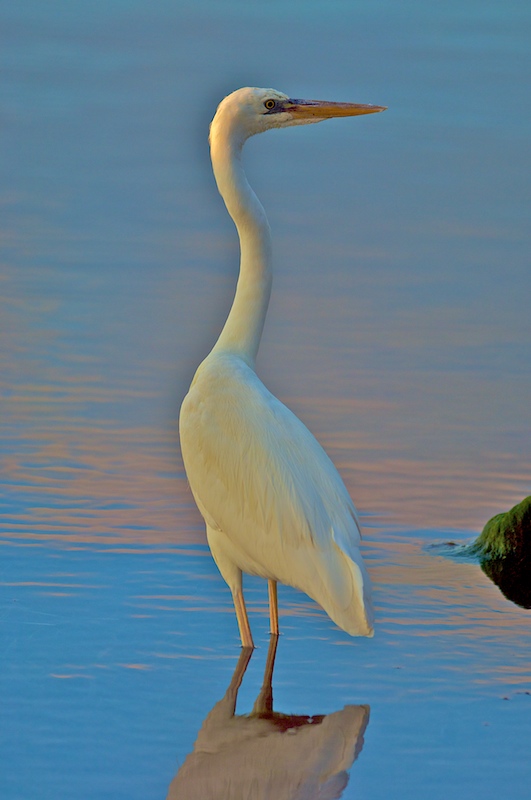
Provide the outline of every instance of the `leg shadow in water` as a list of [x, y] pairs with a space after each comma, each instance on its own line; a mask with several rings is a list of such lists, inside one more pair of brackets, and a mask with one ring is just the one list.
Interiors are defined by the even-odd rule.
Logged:
[[348, 782], [348, 770], [361, 752], [364, 733], [369, 721], [369, 706], [346, 706], [341, 710], [327, 715], [307, 716], [284, 714], [273, 710], [272, 680], [278, 637], [271, 635], [263, 684], [250, 715], [235, 715], [238, 691], [253, 652], [251, 648], [243, 648], [230, 684], [224, 696], [206, 717], [195, 742], [193, 752], [189, 754], [170, 785], [167, 800], [281, 800], [336, 800], [340, 798]]

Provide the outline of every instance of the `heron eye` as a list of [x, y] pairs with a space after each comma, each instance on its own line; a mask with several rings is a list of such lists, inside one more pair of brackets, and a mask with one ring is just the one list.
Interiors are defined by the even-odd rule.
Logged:
[[269, 110], [273, 109], [276, 105], [276, 104], [275, 100], [271, 99], [269, 99], [264, 102], [264, 104], [265, 108]]

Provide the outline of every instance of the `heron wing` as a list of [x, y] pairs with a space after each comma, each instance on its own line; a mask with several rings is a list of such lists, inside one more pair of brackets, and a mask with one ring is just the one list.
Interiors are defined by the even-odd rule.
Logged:
[[233, 537], [247, 550], [253, 546], [257, 531], [263, 532], [261, 547], [297, 548], [310, 545], [322, 550], [335, 543], [346, 552], [357, 545], [360, 539], [356, 510], [334, 465], [310, 431], [290, 410], [271, 394], [245, 362], [235, 356], [219, 355], [202, 363], [182, 408], [180, 424], [182, 449], [189, 481], [199, 507], [209, 525]]

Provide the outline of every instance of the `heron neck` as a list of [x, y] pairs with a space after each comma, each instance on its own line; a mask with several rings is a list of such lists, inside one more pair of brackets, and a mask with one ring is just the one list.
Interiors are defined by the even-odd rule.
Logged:
[[248, 183], [241, 161], [243, 142], [236, 142], [222, 132], [211, 130], [211, 154], [214, 173], [219, 191], [236, 226], [240, 242], [240, 269], [234, 301], [225, 324], [212, 352], [228, 352], [240, 355], [253, 369], [262, 333], [270, 296], [272, 282], [270, 229], [264, 209]]

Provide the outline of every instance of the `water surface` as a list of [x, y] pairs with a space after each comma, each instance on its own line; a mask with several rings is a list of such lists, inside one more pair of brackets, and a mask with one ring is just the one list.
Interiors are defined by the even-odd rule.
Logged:
[[[2, 798], [165, 798], [206, 718], [227, 690], [240, 653], [230, 597], [206, 549], [200, 520], [185, 482], [176, 433], [177, 410], [196, 366], [216, 338], [229, 306], [237, 272], [237, 241], [211, 177], [206, 136], [218, 99], [239, 85], [272, 85], [293, 95], [388, 105], [386, 114], [273, 133], [248, 142], [247, 171], [268, 211], [274, 234], [276, 276], [258, 370], [269, 386], [303, 418], [333, 457], [363, 517], [366, 557], [375, 585], [377, 628], [374, 640], [352, 640], [336, 628], [313, 603], [290, 588], [281, 588], [282, 631], [273, 678], [274, 710], [295, 715], [332, 715], [348, 707], [371, 707], [347, 785], [334, 785], [343, 798], [424, 797], [527, 797], [529, 781], [529, 613], [505, 599], [476, 564], [444, 559], [429, 544], [469, 541], [489, 518], [530, 494], [529, 357], [528, 109], [527, 92], [529, 13], [522, 3], [345, 3], [241, 3], [21, 2], [1, 10], [2, 140], [0, 302], [1, 494], [2, 748], [7, 757], [0, 779]], [[251, 712], [262, 682], [268, 642], [265, 586], [248, 581], [252, 623], [259, 648], [251, 660], [238, 695], [237, 715]]]

